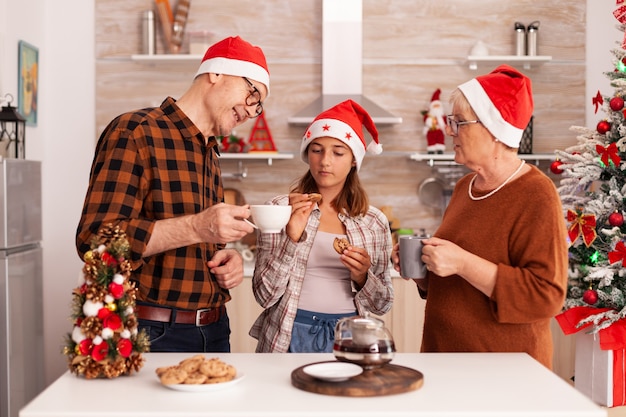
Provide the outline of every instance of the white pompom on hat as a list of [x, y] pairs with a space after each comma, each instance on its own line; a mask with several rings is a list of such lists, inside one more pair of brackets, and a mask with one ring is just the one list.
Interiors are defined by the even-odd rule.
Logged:
[[488, 74], [477, 77], [459, 86], [481, 123], [501, 142], [513, 148], [518, 148], [524, 131], [530, 121], [534, 109], [531, 80], [515, 69], [507, 65], [501, 65]]
[[224, 74], [249, 78], [265, 85], [267, 89], [268, 97], [270, 88], [269, 79], [269, 72], [265, 56], [261, 48], [257, 46], [254, 46], [238, 36], [226, 38], [216, 43], [207, 49], [200, 66], [195, 76], [206, 73]]
[[[356, 162], [357, 171], [359, 170], [363, 159], [366, 153], [374, 154], [378, 154], [382, 153], [382, 146], [379, 142], [377, 129], [369, 114], [357, 103], [352, 100], [346, 100], [319, 114], [306, 130], [301, 143], [301, 157], [304, 162], [308, 163], [307, 147], [314, 139], [321, 137], [330, 137], [338, 139], [348, 145], [352, 151]], [[371, 135], [373, 140], [368, 145], [363, 134], [363, 125]]]

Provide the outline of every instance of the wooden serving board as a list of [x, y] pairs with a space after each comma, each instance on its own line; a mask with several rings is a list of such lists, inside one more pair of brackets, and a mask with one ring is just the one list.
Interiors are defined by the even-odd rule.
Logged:
[[312, 364], [307, 364], [292, 371], [291, 376], [292, 385], [305, 391], [328, 395], [358, 397], [379, 396], [403, 393], [419, 389], [423, 384], [423, 374], [416, 370], [398, 365], [388, 364], [378, 368], [367, 370], [360, 374], [345, 381], [333, 382], [317, 379], [305, 373], [303, 368]]

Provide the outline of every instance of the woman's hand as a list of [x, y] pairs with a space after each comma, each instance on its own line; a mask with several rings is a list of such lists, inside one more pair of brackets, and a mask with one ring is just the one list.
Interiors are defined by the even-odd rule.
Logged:
[[466, 251], [455, 244], [449, 241], [443, 239], [432, 237], [422, 241], [423, 245], [422, 252], [422, 259], [428, 270], [442, 277], [446, 277], [455, 274], [459, 274], [465, 257]]
[[442, 277], [454, 275], [458, 275], [487, 296], [491, 296], [495, 287], [498, 265], [494, 263], [469, 252], [449, 241], [438, 238], [431, 238], [423, 240], [422, 260], [430, 271]]
[[292, 211], [290, 219], [285, 229], [288, 236], [292, 241], [297, 242], [299, 241], [304, 231], [308, 221], [308, 219], [315, 205], [310, 201], [308, 201], [308, 194], [293, 193], [289, 195], [289, 203], [292, 207]]
[[394, 270], [400, 273], [400, 266], [399, 247], [399, 243], [397, 243], [393, 246], [391, 256], [391, 260]]
[[368, 272], [371, 266], [371, 260], [367, 251], [363, 248], [349, 246], [340, 257], [342, 263], [347, 267], [350, 272], [351, 279], [356, 283], [359, 288], [362, 288], [365, 284]]

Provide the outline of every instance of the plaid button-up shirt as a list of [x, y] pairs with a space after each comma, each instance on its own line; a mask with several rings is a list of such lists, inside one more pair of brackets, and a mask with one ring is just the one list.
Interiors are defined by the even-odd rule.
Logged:
[[120, 115], [110, 123], [99, 138], [90, 176], [89, 185], [76, 237], [77, 249], [81, 259], [90, 248], [91, 240], [102, 226], [109, 223], [118, 226], [126, 232], [131, 248], [132, 279], [136, 281], [139, 290], [138, 299], [182, 309], [194, 309], [216, 307], [231, 299], [228, 290], [221, 289], [205, 264], [220, 246], [206, 243], [177, 248], [145, 258], [142, 255], [150, 238], [154, 224], [158, 220], [197, 213], [223, 200], [223, 188], [215, 138], [210, 138], [207, 144], [202, 133], [169, 96], [158, 108], [149, 108]]
[[[293, 242], [284, 231], [279, 234], [259, 234], [257, 242], [257, 255], [252, 285], [256, 300], [265, 309], [253, 325], [249, 333], [253, 337], [258, 339], [257, 352], [287, 352], [290, 344], [293, 325], [298, 306], [302, 284], [305, 278], [307, 262], [319, 225], [320, 211], [317, 207], [310, 215], [305, 231], [299, 242]], [[339, 218], [346, 228], [348, 239], [353, 246], [365, 248], [371, 257], [371, 266], [367, 274], [367, 280], [363, 287], [357, 290], [353, 284], [355, 308], [362, 316], [366, 311], [381, 316], [391, 309], [394, 296], [393, 286], [390, 273], [392, 267], [390, 259], [392, 247], [392, 239], [388, 220], [382, 212], [372, 205], [364, 216], [352, 217], [340, 213]], [[284, 195], [271, 199], [270, 204], [288, 204], [288, 196]]]

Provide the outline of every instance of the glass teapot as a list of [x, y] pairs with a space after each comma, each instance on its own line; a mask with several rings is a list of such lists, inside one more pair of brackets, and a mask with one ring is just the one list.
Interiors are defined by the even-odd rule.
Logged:
[[383, 321], [366, 313], [365, 315], [348, 317], [342, 319], [336, 324], [333, 350], [334, 356], [340, 361], [355, 363], [360, 365], [366, 369], [378, 367], [383, 365], [389, 362], [393, 359], [395, 351], [395, 345], [390, 332], [384, 325]]

